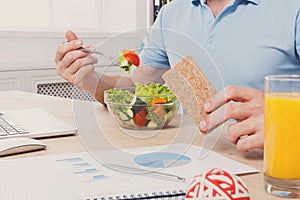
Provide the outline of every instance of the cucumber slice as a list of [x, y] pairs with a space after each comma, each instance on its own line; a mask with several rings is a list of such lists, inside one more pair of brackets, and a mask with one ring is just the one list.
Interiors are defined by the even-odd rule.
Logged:
[[131, 118], [133, 118], [134, 114], [132, 110], [133, 109], [128, 109], [127, 111], [127, 115]]
[[127, 128], [131, 128], [135, 127], [135, 125], [133, 119], [129, 119], [131, 120], [125, 121], [123, 123], [124, 127]]
[[166, 121], [170, 119], [173, 115], [173, 113], [174, 112], [170, 111], [164, 115], [164, 120]]
[[120, 62], [120, 68], [125, 71], [130, 71], [130, 69], [132, 65], [128, 60], [124, 59]]
[[121, 60], [120, 65], [121, 67], [125, 66], [129, 66], [132, 64], [130, 63], [129, 62], [127, 59], [122, 59], [122, 62]]
[[131, 119], [130, 118], [128, 115], [122, 112], [120, 112], [119, 115], [120, 119], [124, 121], [127, 120]]
[[149, 127], [147, 128], [156, 128], [158, 126], [155, 122], [151, 121], [150, 121], [147, 126]]

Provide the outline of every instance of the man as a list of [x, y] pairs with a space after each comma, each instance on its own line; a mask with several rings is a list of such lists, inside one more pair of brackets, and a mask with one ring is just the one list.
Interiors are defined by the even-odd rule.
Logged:
[[[129, 78], [124, 78], [96, 73], [93, 66], [98, 60], [87, 53], [77, 50], [84, 43], [71, 31], [66, 32], [66, 38], [69, 42], [58, 47], [56, 56], [57, 72], [69, 82], [94, 95], [103, 104], [103, 91], [116, 85], [132, 86], [135, 81], [144, 83], [155, 82], [163, 83], [162, 74], [179, 61], [179, 56], [189, 52], [188, 46], [195, 44], [206, 50], [218, 68], [219, 73], [225, 86], [211, 101], [205, 104], [205, 108], [209, 115], [200, 123], [202, 130], [209, 130], [229, 119], [235, 119], [236, 123], [231, 124], [228, 128], [227, 135], [230, 141], [241, 151], [246, 151], [256, 148], [263, 148], [263, 86], [264, 76], [268, 74], [289, 73], [300, 73], [300, 1], [292, 0], [278, 1], [270, 0], [175, 0], [161, 9], [160, 14], [149, 33], [145, 47], [140, 56], [143, 63], [141, 67], [134, 70]], [[191, 45], [186, 45], [187, 38], [192, 41]], [[198, 51], [190, 51], [197, 57]], [[201, 62], [201, 58], [196, 60]]]

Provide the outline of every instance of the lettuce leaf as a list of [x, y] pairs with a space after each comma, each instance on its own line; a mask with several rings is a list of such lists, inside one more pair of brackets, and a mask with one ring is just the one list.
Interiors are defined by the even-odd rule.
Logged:
[[[169, 103], [169, 102], [173, 102], [176, 100], [176, 96], [173, 93], [167, 86], [156, 83], [150, 83], [149, 85], [138, 83], [136, 83], [135, 86], [135, 95], [143, 100], [144, 102], [149, 103], [155, 98], [158, 97], [162, 97], [166, 98], [166, 102]], [[149, 98], [150, 97], [152, 98]]]

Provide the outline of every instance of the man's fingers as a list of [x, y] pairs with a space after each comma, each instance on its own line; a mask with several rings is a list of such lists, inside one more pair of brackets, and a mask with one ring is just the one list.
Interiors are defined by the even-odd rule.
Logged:
[[97, 58], [91, 56], [87, 56], [89, 57], [81, 58], [76, 60], [66, 69], [66, 73], [71, 74], [75, 74], [80, 68], [85, 66], [88, 65], [92, 65], [97, 63], [98, 62]]
[[67, 41], [79, 40], [78, 39], [78, 38], [76, 34], [72, 31], [68, 30], [66, 33], [65, 38], [66, 36]]
[[[258, 128], [263, 126], [263, 124], [264, 123], [259, 120], [257, 123], [254, 118], [249, 118], [242, 121], [230, 124], [227, 129], [227, 136], [231, 143], [236, 144], [238, 141], [240, 139], [247, 136], [252, 134], [259, 130], [258, 129]], [[262, 124], [260, 124], [261, 122]]]
[[254, 134], [244, 137], [240, 138], [237, 142], [236, 147], [239, 151], [244, 152], [248, 151], [252, 149], [261, 148], [261, 149], [263, 148], [264, 140], [263, 134], [264, 134], [262, 129], [261, 131], [257, 132]]
[[73, 50], [75, 50], [81, 47], [82, 47], [83, 43], [81, 40], [74, 40], [67, 43], [63, 44], [61, 44], [58, 48], [56, 54], [55, 62], [57, 63], [61, 61], [67, 53]]
[[208, 114], [205, 119], [200, 122], [200, 127], [202, 131], [208, 132], [221, 124], [229, 119], [234, 119], [238, 122], [229, 126], [228, 129], [227, 135], [229, 139], [232, 143], [236, 144], [238, 150], [243, 151], [247, 151], [251, 149], [258, 148], [262, 148], [263, 144], [263, 117], [264, 103], [263, 98], [264, 100], [263, 92], [259, 90], [237, 86], [228, 86], [214, 96], [211, 101], [204, 104], [204, 109]]
[[246, 102], [251, 100], [254, 97], [259, 95], [261, 96], [263, 95], [261, 91], [249, 88], [242, 87], [233, 85], [229, 86], [228, 86], [222, 90], [223, 91], [217, 93], [208, 104], [205, 105], [205, 108], [207, 112], [211, 112], [217, 109], [224, 104], [230, 101], [242, 102]]
[[67, 68], [74, 62], [78, 59], [86, 57], [88, 53], [78, 50], [74, 50], [76, 51], [67, 52], [63, 59], [62, 58], [61, 65]]
[[83, 44], [84, 43], [80, 40], [78, 40], [78, 38], [75, 33], [69, 30], [70, 31], [67, 31], [65, 36], [66, 38], [66, 43], [61, 44], [57, 49], [55, 60], [56, 63], [60, 62], [63, 58], [65, 54], [69, 51], [74, 50], [81, 47]]
[[254, 110], [250, 108], [248, 103], [235, 103], [231, 102], [233, 103], [228, 103], [222, 106], [213, 112], [209, 114], [200, 122], [200, 126], [203, 132], [204, 131], [209, 131], [213, 129], [224, 122], [230, 119], [242, 120], [247, 118], [252, 114]]

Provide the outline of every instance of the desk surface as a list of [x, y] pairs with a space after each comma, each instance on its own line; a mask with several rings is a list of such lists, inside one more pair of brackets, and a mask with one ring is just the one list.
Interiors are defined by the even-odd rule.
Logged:
[[[40, 95], [18, 91], [7, 91], [5, 92], [0, 92], [0, 110], [5, 110], [23, 108], [41, 108], [64, 120], [69, 123], [77, 123], [74, 117], [80, 115], [79, 109], [80, 111], [82, 105], [94, 109], [97, 122], [98, 121], [105, 125], [102, 132], [105, 132], [105, 137], [116, 147], [124, 148], [125, 147], [134, 147], [167, 144], [171, 141], [181, 141], [180, 136], [176, 135], [178, 131], [171, 131], [177, 129], [173, 127], [179, 120], [183, 120], [179, 117], [175, 118], [163, 132], [168, 134], [159, 134], [154, 137], [150, 137], [147, 140], [130, 136], [125, 134], [119, 134], [112, 122], [109, 118], [105, 107], [97, 103], [87, 102]], [[86, 151], [83, 137], [81, 137], [79, 131], [79, 135], [71, 136], [59, 137], [42, 139], [48, 146], [46, 150], [23, 154], [12, 156], [10, 158], [24, 157], [31, 156], [51, 154], [81, 152]], [[263, 150], [254, 150], [244, 153], [242, 153], [236, 150], [235, 146], [228, 141], [224, 131], [227, 129], [224, 129], [213, 149], [214, 151], [234, 160], [244, 163], [262, 171], [263, 167]], [[263, 186], [263, 173], [256, 173], [254, 174], [242, 175], [241, 177], [248, 187], [252, 199], [256, 200], [277, 199], [282, 199], [271, 196], [265, 193]], [[195, 134], [190, 142], [194, 144], [202, 144], [203, 136], [199, 134]], [[81, 132], [90, 131], [93, 127], [88, 126], [82, 128]], [[187, 127], [193, 127], [190, 121], [185, 121]], [[194, 131], [185, 131], [185, 134], [187, 134]]]

